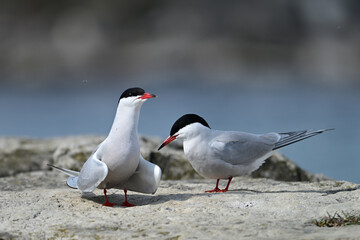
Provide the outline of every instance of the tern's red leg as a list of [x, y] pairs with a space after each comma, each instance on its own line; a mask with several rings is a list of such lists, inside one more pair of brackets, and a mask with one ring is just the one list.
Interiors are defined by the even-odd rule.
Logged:
[[132, 204], [127, 201], [127, 189], [124, 189], [125, 196], [125, 200], [123, 204], [121, 205], [127, 207], [133, 207], [137, 205]]
[[217, 179], [216, 187], [212, 190], [208, 190], [204, 192], [210, 193], [214, 192], [218, 192], [221, 190], [218, 188], [219, 180], [221, 179]]
[[230, 185], [230, 183], [232, 179], [232, 177], [229, 177], [229, 178], [226, 188], [218, 191], [219, 192], [227, 192]]
[[106, 202], [102, 205], [105, 206], [112, 207], [116, 204], [110, 203], [108, 200], [106, 192], [107, 193], [106, 188], [105, 187], [104, 189], [104, 193]]

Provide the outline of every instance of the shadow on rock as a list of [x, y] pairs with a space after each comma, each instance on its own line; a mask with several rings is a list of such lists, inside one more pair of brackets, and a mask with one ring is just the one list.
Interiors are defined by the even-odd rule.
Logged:
[[[135, 195], [128, 194], [128, 200], [129, 202], [138, 206], [155, 205], [162, 204], [169, 201], [185, 201], [189, 199], [194, 196], [209, 195], [206, 193], [180, 193], [176, 194], [169, 194], [151, 195], [147, 195], [133, 194]], [[122, 204], [125, 200], [124, 194], [108, 194], [109, 202], [116, 204], [114, 207], [122, 207]], [[81, 198], [92, 201], [96, 203], [101, 204], [105, 203], [105, 195], [97, 195], [93, 193], [88, 194], [83, 194]]]
[[359, 190], [360, 188], [360, 184], [359, 186], [352, 188], [339, 189], [323, 190], [283, 190], [267, 191], [263, 191], [247, 189], [233, 189], [228, 191], [228, 193], [233, 192], [233, 193], [238, 192], [242, 192], [261, 193], [270, 193], [274, 194], [285, 193], [317, 193], [326, 195], [339, 193], [340, 192], [345, 192]]

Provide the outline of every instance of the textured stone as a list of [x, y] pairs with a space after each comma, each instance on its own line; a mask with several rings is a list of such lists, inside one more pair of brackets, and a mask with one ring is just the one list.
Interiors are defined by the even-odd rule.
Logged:
[[105, 138], [101, 136], [81, 136], [79, 137], [70, 137], [63, 140], [65, 141], [60, 141], [53, 154], [52, 162], [51, 163], [55, 165], [74, 170], [79, 171], [84, 163], [89, 157], [99, 143], [100, 144]]
[[312, 181], [329, 180], [330, 178], [317, 174], [313, 174], [306, 171], [297, 166], [296, 163], [286, 157], [278, 152], [266, 160], [264, 164], [257, 170], [250, 175], [255, 178], [268, 178], [281, 181]]
[[[124, 200], [123, 191], [112, 189], [108, 191], [110, 201], [118, 205], [112, 208], [102, 206], [105, 200], [101, 190], [96, 189], [93, 194], [82, 196], [78, 190], [68, 188], [65, 183], [66, 176], [55, 171], [43, 171], [19, 174], [11, 177], [0, 178], [0, 239], [162, 239], [358, 239], [360, 235], [360, 226], [350, 226], [334, 228], [322, 228], [315, 226], [312, 222], [329, 214], [342, 212], [360, 215], [360, 185], [342, 181], [298, 182], [285, 182], [262, 178], [258, 179], [239, 177], [234, 179], [227, 193], [217, 193], [209, 194], [203, 191], [214, 188], [215, 180], [201, 180], [162, 181], [158, 190], [154, 195], [139, 194], [129, 191], [129, 201], [138, 206], [127, 209], [119, 206]], [[222, 180], [221, 187], [226, 184]]]
[[44, 141], [36, 139], [14, 138], [0, 138], [0, 177], [12, 175], [22, 172], [35, 171], [33, 170], [45, 169], [46, 164], [52, 160], [52, 153], [56, 147], [53, 140]]

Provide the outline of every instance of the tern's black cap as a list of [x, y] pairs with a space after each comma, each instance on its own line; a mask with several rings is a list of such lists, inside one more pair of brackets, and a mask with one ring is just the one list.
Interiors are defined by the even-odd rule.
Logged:
[[176, 121], [173, 125], [170, 132], [170, 136], [172, 136], [176, 133], [182, 128], [190, 124], [198, 122], [199, 123], [206, 127], [210, 128], [210, 127], [206, 121], [201, 117], [195, 114], [185, 114]]
[[136, 87], [134, 88], [130, 88], [124, 91], [120, 97], [118, 102], [123, 98], [137, 96], [141, 96], [146, 92], [141, 88]]

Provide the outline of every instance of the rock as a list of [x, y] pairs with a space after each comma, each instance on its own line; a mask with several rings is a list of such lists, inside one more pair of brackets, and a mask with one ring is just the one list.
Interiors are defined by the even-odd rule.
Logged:
[[61, 141], [54, 151], [52, 161], [51, 163], [55, 165], [60, 166], [64, 168], [71, 169], [79, 171], [84, 163], [89, 157], [96, 147], [98, 145], [103, 141], [105, 137], [99, 136], [80, 136], [76, 137], [70, 137]]
[[[81, 197], [79, 190], [67, 188], [64, 175], [52, 170], [18, 174], [16, 176], [0, 178], [0, 239], [169, 239], [340, 239], [359, 239], [360, 229], [357, 225], [327, 229], [314, 226], [313, 221], [327, 215], [342, 212], [360, 215], [360, 185], [342, 181], [298, 182], [285, 182], [262, 178], [256, 179], [242, 177], [234, 178], [228, 192], [209, 194], [203, 191], [214, 188], [215, 180], [172, 180], [162, 181], [158, 190], [154, 195], [141, 194], [129, 192], [129, 201], [138, 206], [130, 208], [117, 207], [109, 208], [101, 205], [105, 200], [101, 190], [95, 189], [94, 194]], [[125, 200], [122, 190], [109, 189], [109, 200], [119, 205]]]
[[26, 172], [40, 170], [44, 170], [49, 168], [47, 164], [59, 163], [61, 166], [69, 168], [80, 169], [83, 163], [91, 153], [96, 146], [104, 137], [92, 136], [76, 136], [74, 137], [62, 137], [50, 139], [33, 139], [13, 137], [9, 138], [6, 137], [0, 138], [0, 177], [9, 176], [22, 172]]
[[[22, 172], [49, 169], [48, 163], [62, 167], [79, 171], [86, 160], [95, 148], [105, 138], [102, 136], [74, 136], [72, 137], [60, 137], [52, 139], [41, 139], [7, 138], [0, 138], [0, 177], [9, 176]], [[142, 136], [140, 138], [141, 152], [144, 158], [160, 166], [163, 172], [162, 180], [195, 179], [202, 179], [194, 170], [184, 155], [181, 144], [176, 142], [171, 143], [160, 151], [156, 151], [162, 142], [162, 139], [154, 137]], [[252, 174], [253, 177], [263, 177], [285, 181], [317, 181], [327, 179], [327, 178], [309, 173], [298, 167], [295, 163], [279, 153], [277, 153], [267, 160], [263, 166]]]
[[0, 177], [12, 175], [22, 172], [34, 171], [35, 170], [44, 169], [46, 164], [52, 160], [52, 152], [56, 146], [54, 145], [52, 140], [46, 141], [36, 139], [14, 138], [0, 138]]
[[297, 166], [296, 163], [286, 157], [278, 152], [273, 155], [274, 156], [269, 157], [261, 167], [250, 175], [255, 178], [268, 178], [276, 180], [285, 181], [311, 181], [330, 180], [330, 178], [324, 176], [319, 174], [313, 174], [306, 171]]

